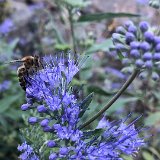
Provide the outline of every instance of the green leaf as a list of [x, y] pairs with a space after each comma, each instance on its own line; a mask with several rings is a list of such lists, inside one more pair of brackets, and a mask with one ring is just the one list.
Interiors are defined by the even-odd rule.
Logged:
[[8, 111], [3, 113], [4, 116], [9, 118], [13, 120], [17, 120], [22, 117], [22, 114], [27, 114], [21, 111], [22, 110], [17, 110], [14, 108], [10, 108]]
[[155, 155], [160, 159], [160, 154], [155, 148], [151, 147], [147, 148]]
[[124, 13], [120, 12], [122, 13], [116, 13], [109, 12], [105, 13], [100, 13], [92, 14], [82, 15], [79, 19], [78, 21], [81, 22], [96, 21], [98, 21], [106, 19], [118, 18], [125, 17], [138, 17], [141, 15], [137, 14], [128, 13]]
[[64, 2], [73, 7], [81, 7], [79, 8], [85, 7], [91, 3], [89, 1], [79, 0], [64, 0]]
[[110, 96], [115, 94], [115, 92], [108, 92], [101, 88], [101, 87], [95, 85], [91, 85], [89, 86], [88, 87], [88, 92], [93, 92], [99, 94], [99, 95]]
[[145, 121], [145, 125], [150, 126], [154, 125], [155, 124], [160, 122], [160, 112], [155, 112], [157, 113], [152, 113], [147, 117]]
[[83, 134], [85, 138], [89, 138], [90, 139], [92, 137], [97, 137], [101, 136], [101, 135], [104, 131], [105, 130], [101, 128], [99, 129], [92, 130], [88, 131], [82, 133], [85, 133]]
[[3, 128], [4, 130], [7, 126], [7, 122], [5, 118], [6, 117], [0, 116], [0, 124], [5, 128]]
[[93, 54], [94, 52], [101, 51], [109, 51], [110, 48], [113, 47], [113, 43], [111, 39], [108, 39], [103, 42], [99, 44], [95, 44], [87, 50], [85, 52], [86, 55]]
[[133, 160], [133, 158], [127, 155], [122, 155], [122, 158], [125, 160]]
[[13, 40], [9, 45], [9, 46], [11, 49], [12, 51], [14, 49], [19, 41], [19, 38], [17, 38]]
[[82, 86], [87, 84], [88, 83], [84, 80], [79, 80], [75, 78], [73, 78], [73, 80], [71, 82], [71, 86]]
[[80, 112], [79, 117], [82, 117], [90, 104], [93, 98], [94, 94], [95, 93], [92, 93], [88, 95], [82, 102], [79, 107], [81, 108], [81, 111]]
[[[88, 80], [93, 76], [93, 72], [91, 72], [91, 67], [89, 68], [84, 68], [86, 69], [83, 68], [80, 73], [80, 79], [84, 78], [82, 79], [86, 81]], [[90, 65], [88, 64], [86, 63], [86, 65]]]
[[153, 156], [148, 152], [147, 151], [143, 151], [142, 154], [143, 158], [146, 160], [154, 160]]
[[45, 28], [48, 32], [49, 30], [51, 34], [53, 31], [54, 35], [55, 39], [56, 39], [58, 44], [65, 44], [65, 40], [64, 40], [62, 35], [60, 31], [59, 30], [59, 29], [54, 22], [52, 15], [49, 13], [48, 12], [49, 19], [50, 17], [50, 21], [45, 27]]
[[71, 48], [68, 44], [55, 44], [54, 48], [56, 49], [54, 50], [59, 50], [63, 51], [68, 50]]
[[8, 109], [10, 107], [14, 107], [10, 105], [12, 104], [18, 100], [20, 96], [19, 94], [17, 95], [12, 96], [14, 95], [10, 96], [8, 96], [1, 100], [0, 101], [0, 113], [2, 113]]

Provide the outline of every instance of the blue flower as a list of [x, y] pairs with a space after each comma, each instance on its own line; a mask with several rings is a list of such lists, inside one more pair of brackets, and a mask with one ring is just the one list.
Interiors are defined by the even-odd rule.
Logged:
[[32, 125], [38, 122], [38, 118], [36, 117], [31, 117], [28, 119], [28, 123], [32, 124]]
[[8, 19], [5, 19], [3, 23], [0, 24], [0, 33], [1, 33], [5, 34], [10, 32], [13, 28], [14, 26], [13, 22], [10, 18], [6, 18]]
[[55, 153], [52, 153], [51, 155], [50, 153], [49, 160], [56, 160], [57, 159], [57, 155]]
[[40, 113], [44, 113], [48, 110], [47, 109], [44, 105], [40, 105], [37, 107], [37, 111]]
[[54, 140], [50, 140], [47, 142], [47, 146], [50, 148], [52, 148], [56, 146], [56, 144]]
[[35, 153], [32, 147], [25, 142], [23, 143], [16, 148], [21, 152], [23, 153], [18, 157], [22, 160], [39, 160], [39, 158]]
[[40, 123], [41, 127], [46, 127], [49, 123], [49, 119], [43, 119]]
[[[113, 40], [115, 47], [114, 46], [115, 50], [116, 51], [124, 57], [122, 61], [122, 62], [126, 67], [122, 70], [127, 73], [127, 69], [130, 73], [129, 69], [131, 69], [131, 67], [128, 67], [128, 65], [132, 65], [132, 69], [136, 68], [141, 69], [146, 69], [148, 73], [149, 74], [144, 74], [148, 76], [152, 75], [152, 72], [159, 73], [158, 63], [160, 62], [160, 58], [159, 54], [160, 50], [160, 38], [154, 31], [147, 22], [143, 21], [138, 24], [140, 25], [136, 27], [133, 23], [134, 22], [128, 21], [130, 22], [125, 23], [123, 27], [117, 27], [126, 31], [126, 33], [117, 31], [119, 32], [113, 34]], [[160, 76], [156, 76], [157, 78], [153, 78], [153, 80], [157, 79]], [[123, 63], [127, 61], [127, 63]], [[153, 77], [155, 77], [154, 76], [150, 76]]]
[[[45, 143], [48, 152], [42, 152], [49, 155], [45, 155], [51, 160], [59, 159], [64, 157], [69, 160], [82, 159], [88, 159], [92, 160], [97, 159], [121, 159], [121, 153], [127, 154], [131, 155], [138, 150], [138, 148], [144, 145], [144, 141], [138, 135], [139, 131], [134, 128], [135, 121], [127, 126], [124, 122], [126, 121], [121, 121], [117, 123], [107, 121], [107, 124], [103, 117], [103, 124], [101, 120], [96, 130], [104, 131], [100, 135], [94, 136], [94, 131], [81, 131], [79, 128], [80, 114], [82, 109], [80, 107], [80, 102], [76, 98], [69, 86], [69, 82], [70, 83], [74, 75], [78, 72], [79, 68], [73, 59], [70, 56], [68, 59], [63, 56], [55, 57], [48, 59], [44, 62], [44, 67], [36, 73], [27, 77], [27, 83], [28, 81], [26, 92], [27, 97], [35, 102], [34, 107], [29, 103], [21, 106], [22, 110], [33, 109], [37, 112], [37, 116], [31, 117], [28, 120], [29, 124], [37, 126], [37, 125], [41, 125], [42, 133], [47, 137], [49, 131], [49, 136]], [[26, 157], [28, 156], [35, 155], [34, 148], [25, 149], [19, 147], [19, 151], [23, 152], [24, 156], [23, 160], [31, 160]], [[28, 150], [32, 150], [29, 153]], [[40, 155], [37, 156], [41, 157]]]
[[143, 21], [139, 23], [140, 30], [143, 32], [147, 31], [149, 29], [149, 25], [148, 22], [144, 21]]
[[137, 58], [140, 57], [140, 52], [136, 49], [132, 49], [134, 50], [131, 50], [130, 54], [133, 58]]
[[21, 107], [22, 112], [23, 111], [27, 111], [26, 110], [30, 109], [30, 107], [31, 105], [27, 103], [28, 104], [23, 104]]
[[105, 158], [121, 159], [120, 156], [121, 152], [122, 153], [129, 155], [134, 154], [140, 146], [141, 146], [145, 144], [143, 139], [139, 138], [138, 133], [139, 135], [139, 131], [135, 129], [134, 123], [139, 119], [140, 118], [138, 118], [131, 123], [132, 124], [126, 125], [125, 122], [126, 120], [118, 122], [110, 122], [106, 120], [103, 118], [99, 123], [98, 128], [104, 128], [105, 130], [103, 136], [105, 140], [97, 145], [98, 146], [91, 146], [89, 147], [87, 152], [88, 152], [90, 158], [93, 159], [96, 157], [97, 158]]

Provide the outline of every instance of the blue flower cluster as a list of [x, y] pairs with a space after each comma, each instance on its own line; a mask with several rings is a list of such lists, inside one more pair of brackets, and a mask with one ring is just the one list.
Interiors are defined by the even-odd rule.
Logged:
[[[139, 131], [140, 130], [136, 130], [134, 126], [135, 121], [129, 125], [124, 124], [125, 121], [115, 122], [102, 121], [101, 120], [97, 129], [88, 131], [83, 131], [79, 129], [79, 125], [80, 119], [84, 112], [83, 103], [79, 103], [69, 86], [72, 79], [75, 74], [79, 71], [79, 67], [76, 63], [71, 56], [66, 57], [64, 56], [51, 57], [50, 59], [45, 60], [44, 67], [36, 73], [26, 78], [28, 82], [27, 89], [26, 88], [27, 104], [22, 104], [21, 109], [24, 111], [28, 110], [33, 109], [37, 111], [37, 116], [30, 117], [28, 120], [29, 124], [34, 125], [40, 125], [42, 129], [45, 136], [52, 134], [47, 140], [45, 144], [46, 150], [50, 151], [44, 153], [49, 154], [45, 158], [50, 160], [63, 159], [74, 160], [78, 159], [85, 160], [89, 159], [92, 160], [114, 159], [121, 160], [120, 156], [122, 152], [123, 154], [131, 155], [138, 151], [139, 148], [144, 145], [144, 140], [138, 137]], [[18, 147], [18, 150], [23, 152], [20, 157], [23, 160], [30, 160], [33, 158], [28, 158], [30, 155], [30, 153], [34, 153], [31, 146], [30, 146], [25, 143]], [[41, 157], [41, 151], [43, 150], [42, 148], [38, 150], [39, 155], [31, 154], [36, 157]]]
[[151, 76], [153, 80], [158, 80], [160, 75], [159, 76], [160, 66], [160, 36], [157, 36], [154, 30], [150, 27], [148, 23], [144, 21], [140, 22], [138, 27], [134, 25], [134, 23], [130, 21], [128, 21], [123, 27], [121, 26], [117, 27], [116, 33], [114, 33], [112, 37], [114, 42], [116, 51], [122, 55], [124, 64], [128, 66], [131, 64], [136, 67], [146, 69], [140, 75], [141, 78], [146, 78], [147, 76]]
[[35, 153], [32, 147], [25, 142], [23, 144], [18, 146], [18, 150], [22, 152], [23, 152], [20, 156], [19, 158], [22, 160], [39, 160], [39, 158]]

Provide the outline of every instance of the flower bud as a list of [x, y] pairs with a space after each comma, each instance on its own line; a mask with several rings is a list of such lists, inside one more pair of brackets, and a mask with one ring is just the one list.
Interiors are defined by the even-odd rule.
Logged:
[[133, 25], [131, 25], [128, 27], [128, 31], [136, 35], [137, 31], [137, 27]]
[[30, 107], [31, 105], [27, 103], [28, 104], [23, 104], [21, 107], [22, 112], [23, 111], [27, 111], [26, 110], [30, 109]]
[[44, 127], [48, 126], [49, 122], [49, 120], [47, 119], [43, 119], [40, 123], [41, 127]]
[[127, 28], [130, 26], [134, 25], [132, 21], [128, 21], [126, 22], [125, 22], [124, 26]]
[[160, 59], [160, 52], [156, 52], [155, 54], [154, 52], [153, 59], [159, 61]]
[[148, 42], [154, 42], [154, 34], [152, 32], [148, 31], [144, 33], [145, 40]]
[[149, 51], [151, 47], [149, 43], [144, 41], [145, 42], [140, 43], [140, 47], [139, 45], [140, 49], [142, 49], [144, 51]]
[[144, 53], [143, 58], [146, 62], [146, 60], [151, 60], [152, 58], [152, 53], [148, 52], [146, 52], [147, 53]]
[[160, 37], [159, 36], [155, 36], [154, 39], [155, 44], [156, 44], [160, 43]]
[[47, 142], [47, 146], [50, 148], [51, 148], [55, 147], [56, 143], [54, 142], [56, 141], [50, 140]]
[[57, 158], [57, 157], [56, 153], [52, 153], [51, 155], [50, 153], [49, 160], [56, 160]]
[[132, 51], [131, 49], [130, 55], [135, 58], [141, 57], [140, 56], [140, 54], [138, 50], [137, 49], [133, 49]]
[[59, 154], [63, 155], [67, 155], [68, 153], [68, 149], [66, 147], [62, 147], [61, 149], [60, 147]]
[[131, 61], [127, 58], [125, 58], [121, 60], [123, 61], [121, 62], [125, 65], [128, 65], [130, 62]]
[[147, 75], [148, 77], [148, 72], [143, 71], [143, 73], [142, 71], [139, 75], [139, 78], [143, 80], [146, 79]]
[[159, 75], [155, 72], [153, 72], [152, 75], [152, 79], [155, 81], [159, 80]]
[[140, 44], [139, 42], [135, 41], [131, 42], [130, 45], [131, 49], [138, 49]]
[[145, 63], [145, 67], [149, 69], [150, 69], [154, 66], [153, 65], [152, 61], [146, 61]]
[[121, 37], [121, 35], [117, 33], [113, 33], [112, 36], [113, 42], [117, 43], [118, 42], [119, 44]]
[[126, 48], [123, 44], [117, 43], [119, 44], [115, 44], [117, 45], [115, 46], [117, 51], [121, 51], [122, 52], [126, 50]]
[[40, 113], [44, 113], [48, 110], [47, 109], [44, 105], [41, 105], [37, 107], [37, 111]]
[[156, 51], [159, 52], [160, 52], [160, 43], [158, 43], [155, 48]]
[[135, 63], [137, 67], [141, 67], [145, 64], [144, 63], [141, 59], [138, 59], [138, 61], [137, 59]]
[[125, 34], [126, 32], [125, 28], [121, 26], [118, 26], [116, 30], [117, 33], [121, 34]]
[[126, 39], [126, 43], [128, 44], [136, 39], [135, 38], [135, 37], [133, 33], [128, 32], [127, 31], [125, 35]]
[[28, 124], [29, 122], [32, 126], [33, 125], [38, 122], [38, 118], [36, 117], [30, 117], [28, 120]]
[[43, 126], [43, 131], [46, 132], [52, 132], [52, 128], [49, 126], [45, 126], [44, 128]]
[[144, 21], [143, 21], [139, 23], [140, 30], [143, 32], [147, 31], [149, 27], [149, 26], [148, 22]]

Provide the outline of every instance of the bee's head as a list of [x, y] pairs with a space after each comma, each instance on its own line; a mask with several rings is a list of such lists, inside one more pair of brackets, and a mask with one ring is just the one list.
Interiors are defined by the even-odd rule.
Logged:
[[33, 66], [34, 64], [34, 57], [30, 56], [27, 56], [21, 59], [21, 60], [26, 68], [29, 68]]

